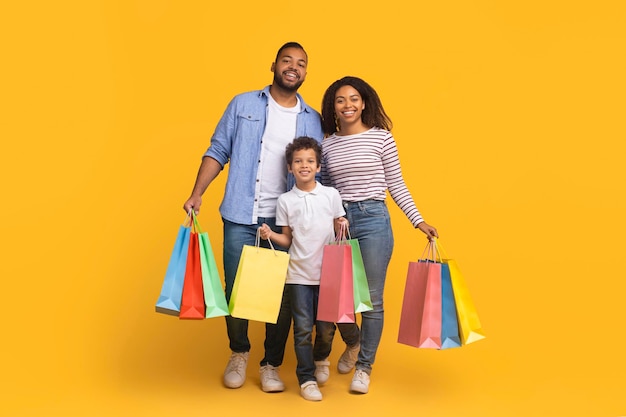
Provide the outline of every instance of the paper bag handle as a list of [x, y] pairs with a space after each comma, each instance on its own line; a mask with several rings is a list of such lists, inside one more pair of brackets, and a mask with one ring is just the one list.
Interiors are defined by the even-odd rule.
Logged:
[[[436, 242], [436, 238], [434, 236], [427, 244], [422, 253], [420, 259], [425, 260], [431, 262], [442, 262], [442, 257]], [[424, 256], [426, 253], [426, 257]]]
[[[260, 231], [261, 227], [257, 228], [257, 229], [255, 241], [255, 245], [258, 250], [260, 247], [260, 243], [261, 239], [260, 235]], [[270, 239], [269, 236], [267, 240], [269, 244], [271, 249], [274, 253], [277, 256], [276, 251]]]

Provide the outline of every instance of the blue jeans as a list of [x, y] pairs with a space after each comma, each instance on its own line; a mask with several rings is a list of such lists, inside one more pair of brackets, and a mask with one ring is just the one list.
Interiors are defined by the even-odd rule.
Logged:
[[297, 361], [296, 374], [300, 385], [310, 381], [316, 381], [315, 374], [315, 360], [323, 360], [314, 358], [312, 336], [314, 326], [323, 322], [316, 322], [317, 310], [319, 291], [319, 285], [310, 285], [286, 284], [286, 291], [289, 295], [289, 299], [293, 318], [294, 328], [294, 344]]
[[[261, 224], [266, 223], [275, 231], [280, 233], [282, 229], [275, 226], [275, 218], [258, 218], [258, 225], [243, 225], [223, 220], [224, 239], [223, 254], [226, 299], [229, 303], [240, 258], [244, 245], [255, 245], [257, 230]], [[286, 292], [284, 292], [278, 319], [276, 324], [266, 323], [265, 350], [265, 355], [261, 362], [261, 366], [268, 364], [276, 367], [281, 365], [284, 357], [285, 348], [291, 325], [291, 314], [289, 302]], [[230, 349], [234, 352], [248, 352], [251, 346], [248, 336], [248, 320], [226, 316], [227, 331], [230, 342]], [[267, 240], [261, 240], [261, 246], [269, 247]], [[275, 249], [285, 250], [274, 244]]]
[[[372, 200], [350, 203], [344, 202], [345, 212], [350, 225], [350, 238], [358, 239], [365, 267], [373, 310], [361, 313], [361, 321], [360, 340], [361, 346], [356, 367], [370, 374], [381, 338], [384, 320], [383, 296], [387, 270], [393, 250], [394, 241], [389, 214], [385, 202]], [[320, 356], [329, 354], [336, 325], [332, 324], [318, 328], [316, 339], [316, 350]], [[353, 323], [337, 323], [344, 342], [349, 346], [355, 345], [359, 331], [357, 324]]]
[[314, 346], [314, 360], [317, 361], [325, 360], [330, 354], [332, 349], [332, 345], [336, 328], [339, 328], [342, 339], [346, 345], [352, 347], [357, 345], [360, 341], [360, 330], [357, 324], [351, 323], [336, 323], [318, 321], [316, 324], [316, 336]]

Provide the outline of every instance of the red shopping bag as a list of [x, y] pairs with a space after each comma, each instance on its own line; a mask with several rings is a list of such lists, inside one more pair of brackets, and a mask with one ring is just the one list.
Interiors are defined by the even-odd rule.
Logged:
[[352, 248], [349, 242], [344, 239], [339, 239], [333, 243], [325, 245], [323, 254], [318, 303], [317, 320], [330, 322], [349, 323], [355, 323], [355, 312], [354, 297], [352, 255]]
[[186, 268], [183, 286], [182, 298], [179, 319], [205, 319], [205, 306], [203, 286], [201, 263], [197, 224], [192, 224], [193, 227], [190, 236]]
[[442, 320], [442, 274], [441, 263], [436, 262], [429, 259], [422, 259], [417, 262], [409, 262], [401, 313], [398, 342], [420, 348], [430, 348], [441, 349]]

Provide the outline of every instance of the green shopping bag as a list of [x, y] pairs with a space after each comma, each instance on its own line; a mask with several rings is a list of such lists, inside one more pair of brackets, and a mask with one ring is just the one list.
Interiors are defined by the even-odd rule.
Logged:
[[352, 260], [353, 282], [354, 299], [355, 313], [373, 310], [373, 306], [371, 300], [367, 278], [359, 244], [358, 239], [349, 239], [348, 242], [352, 248]]
[[201, 232], [197, 219], [192, 209], [193, 220], [198, 231], [200, 259], [205, 307], [205, 318], [210, 318], [230, 315], [229, 310], [221, 280], [219, 274], [208, 234], [207, 232]]

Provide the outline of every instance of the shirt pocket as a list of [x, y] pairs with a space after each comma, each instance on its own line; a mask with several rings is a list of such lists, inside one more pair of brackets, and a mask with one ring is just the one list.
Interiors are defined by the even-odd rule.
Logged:
[[237, 116], [237, 121], [236, 136], [245, 138], [247, 139], [256, 138], [260, 139], [262, 135], [262, 125], [260, 117], [256, 116], [252, 114], [241, 114]]

